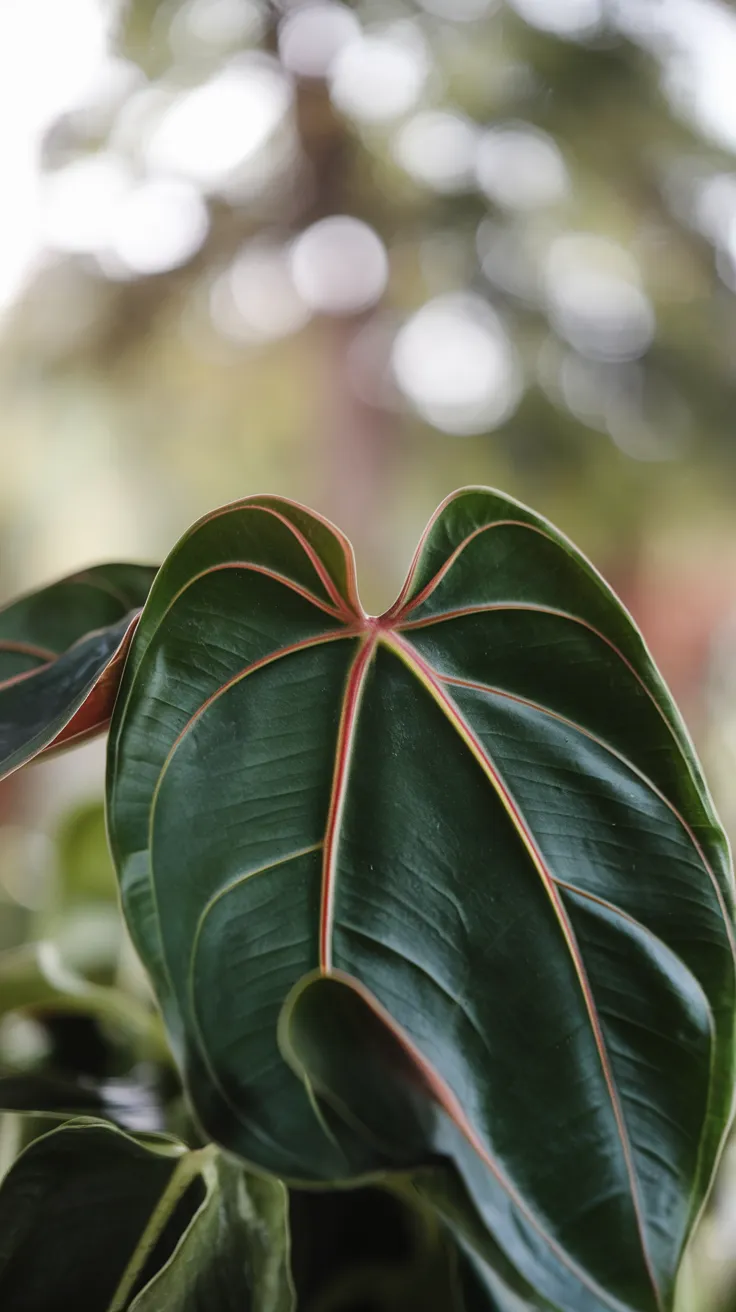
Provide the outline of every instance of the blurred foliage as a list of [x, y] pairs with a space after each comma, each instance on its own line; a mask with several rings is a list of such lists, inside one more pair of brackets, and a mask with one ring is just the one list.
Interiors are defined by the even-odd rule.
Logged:
[[108, 902], [116, 897], [116, 880], [107, 842], [104, 808], [98, 801], [81, 803], [63, 816], [57, 835], [57, 854], [60, 884], [63, 899], [67, 906], [85, 902]]
[[[96, 62], [64, 48], [60, 57], [80, 66], [77, 88], [61, 87], [38, 144], [40, 241], [34, 264], [6, 317], [1, 374], [10, 475], [2, 495], [6, 584], [109, 547], [157, 555], [190, 518], [217, 501], [260, 487], [295, 495], [334, 515], [359, 543], [371, 598], [395, 584], [408, 544], [440, 496], [464, 481], [492, 482], [529, 498], [560, 521], [605, 563], [636, 552], [643, 536], [672, 522], [728, 528], [733, 477], [732, 358], [736, 335], [734, 238], [736, 117], [730, 101], [704, 125], [708, 64], [736, 51], [736, 20], [715, 0], [560, 0], [495, 3], [266, 4], [252, 0], [135, 0], [122, 9], [73, 0], [61, 33], [69, 44], [99, 27], [103, 53]], [[333, 213], [355, 216], [379, 236], [388, 259], [388, 281], [361, 287], [342, 265], [362, 246], [299, 248], [299, 236]], [[452, 316], [397, 351], [397, 333], [421, 307], [450, 296]], [[337, 280], [343, 284], [342, 316], [319, 315]], [[321, 67], [325, 78], [297, 75]]]

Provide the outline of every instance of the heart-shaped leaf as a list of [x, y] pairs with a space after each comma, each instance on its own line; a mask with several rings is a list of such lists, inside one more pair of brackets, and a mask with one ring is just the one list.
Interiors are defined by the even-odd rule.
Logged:
[[151, 566], [111, 564], [91, 568], [15, 601], [0, 611], [0, 777], [8, 774], [44, 750], [77, 743], [107, 727], [127, 650], [138, 615], [157, 571]]
[[[291, 1312], [286, 1189], [277, 1181], [256, 1180], [209, 1148], [192, 1152], [182, 1144], [161, 1136], [133, 1137], [107, 1125], [81, 1119], [36, 1138], [17, 1159], [0, 1186], [0, 1306], [27, 1312], [122, 1312], [130, 1307], [145, 1312], [167, 1308], [181, 1312], [234, 1312], [247, 1307], [254, 1312]], [[190, 1220], [177, 1223], [178, 1209], [188, 1189], [198, 1181], [203, 1197]]]
[[273, 498], [253, 498], [207, 516], [174, 548], [154, 584], [132, 644], [111, 728], [108, 796], [111, 837], [129, 926], [155, 984], [196, 1112], [209, 1135], [243, 1158], [288, 1177], [326, 1181], [388, 1166], [386, 1153], [345, 1116], [339, 1137], [310, 1086], [286, 1065], [276, 1037], [280, 1012], [295, 983], [314, 970], [349, 979], [402, 1044], [445, 1128], [441, 1151], [455, 1160], [495, 1242], [540, 1296], [566, 1312], [670, 1309], [679, 1256], [707, 1191], [728, 1119], [733, 1061], [734, 966], [731, 876], [727, 848], [685, 729], [630, 618], [589, 563], [543, 519], [502, 495], [471, 488], [450, 498], [429, 523], [398, 601], [381, 618], [366, 617], [358, 601], [351, 549], [339, 532], [301, 507]]

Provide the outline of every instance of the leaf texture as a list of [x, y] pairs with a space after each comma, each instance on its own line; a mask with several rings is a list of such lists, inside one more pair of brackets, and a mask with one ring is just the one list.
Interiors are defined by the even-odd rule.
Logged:
[[427, 527], [401, 595], [382, 617], [365, 616], [357, 595], [352, 551], [339, 531], [296, 504], [262, 496], [233, 504], [201, 520], [174, 549], [157, 577], [132, 642], [111, 727], [108, 786], [109, 828], [128, 924], [155, 985], [196, 1113], [210, 1137], [259, 1167], [299, 1181], [332, 1181], [390, 1168], [394, 1153], [341, 1108], [337, 1123], [311, 1084], [308, 1068], [285, 1060], [282, 1008], [294, 987], [313, 973], [347, 982], [400, 1044], [422, 1090], [424, 1137], [415, 1150], [451, 1160], [494, 1242], [542, 1303], [569, 1312], [663, 1312], [671, 1307], [679, 1257], [708, 1189], [729, 1116], [733, 1069], [734, 951], [729, 853], [686, 731], [633, 622], [592, 566], [546, 521], [503, 495], [471, 487], [446, 500]]
[[45, 750], [77, 743], [107, 727], [130, 637], [157, 570], [150, 566], [110, 564], [91, 568], [15, 601], [0, 610], [0, 779]]

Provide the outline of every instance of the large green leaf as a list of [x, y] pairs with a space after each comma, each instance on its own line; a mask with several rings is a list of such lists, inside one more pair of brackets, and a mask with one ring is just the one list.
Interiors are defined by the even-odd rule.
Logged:
[[630, 618], [592, 567], [550, 524], [499, 493], [471, 488], [448, 499], [429, 524], [399, 599], [381, 618], [366, 617], [357, 598], [351, 548], [336, 530], [301, 507], [273, 498], [253, 498], [208, 515], [178, 544], [157, 576], [132, 644], [111, 726], [108, 801], [111, 839], [129, 926], [154, 982], [196, 1113], [211, 1137], [258, 1166], [298, 1180], [334, 1180], [389, 1167], [393, 1156], [343, 1114], [339, 1133], [310, 1084], [287, 1065], [277, 1040], [279, 1014], [294, 985], [312, 971], [348, 979], [400, 1042], [421, 1079], [426, 1118], [442, 1125], [434, 1148], [453, 1161], [498, 1248], [539, 1296], [567, 1312], [669, 1309], [682, 1248], [706, 1194], [724, 1134], [731, 1099], [734, 992], [731, 873], [726, 845], [684, 727]]
[[107, 726], [133, 629], [156, 572], [152, 566], [111, 564], [91, 568], [19, 599], [0, 610], [0, 777], [11, 772], [43, 750], [81, 741]]
[[[260, 1181], [224, 1160], [212, 1147], [190, 1152], [184, 1145], [160, 1136], [133, 1137], [107, 1125], [80, 1119], [35, 1139], [17, 1159], [0, 1186], [0, 1306], [25, 1312], [121, 1312], [132, 1307], [138, 1312], [208, 1312], [291, 1312], [286, 1189], [277, 1181]], [[179, 1219], [183, 1198], [198, 1180], [203, 1197], [190, 1220]]]

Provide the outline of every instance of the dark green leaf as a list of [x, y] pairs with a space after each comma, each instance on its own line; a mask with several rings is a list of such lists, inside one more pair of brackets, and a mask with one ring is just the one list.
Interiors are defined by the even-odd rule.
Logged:
[[84, 571], [11, 603], [0, 611], [0, 778], [43, 751], [80, 741], [107, 727], [126, 653], [138, 615], [157, 571], [151, 566], [109, 564]]
[[378, 620], [362, 613], [349, 546], [328, 524], [286, 501], [254, 497], [201, 520], [174, 550], [156, 579], [131, 647], [111, 730], [108, 799], [112, 843], [129, 925], [156, 987], [197, 1114], [210, 1136], [247, 1160], [291, 1178], [331, 1180], [385, 1167], [385, 1154], [340, 1112], [341, 1127], [279, 1055], [276, 1024], [287, 995], [311, 971], [345, 976], [391, 1029], [422, 1076], [423, 1114], [443, 1129], [434, 1147], [453, 1160], [499, 1249], [541, 1297], [569, 1312], [669, 1309], [681, 1252], [708, 1189], [730, 1108], [733, 1060], [734, 969], [731, 872], [726, 844], [684, 727], [630, 618], [589, 564], [547, 522], [498, 493], [471, 488], [450, 498], [431, 521], [398, 602]]
[[[17, 1159], [0, 1186], [0, 1307], [26, 1312], [122, 1312], [130, 1307], [142, 1312], [291, 1312], [292, 1303], [288, 1261], [287, 1196], [283, 1184], [249, 1177], [239, 1167], [224, 1161], [213, 1147], [192, 1151], [163, 1136], [134, 1137], [90, 1120], [78, 1120], [37, 1138]], [[185, 1194], [197, 1180], [203, 1185], [204, 1198], [181, 1234], [169, 1236]], [[160, 1253], [165, 1238], [170, 1251]]]
[[151, 1216], [181, 1162], [184, 1150], [165, 1141], [155, 1145], [144, 1144], [110, 1127], [88, 1123], [68, 1124], [35, 1140], [18, 1158], [0, 1186], [0, 1306], [20, 1312], [82, 1312], [107, 1312], [118, 1285]]

